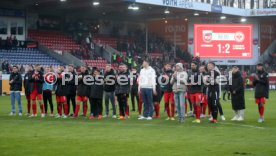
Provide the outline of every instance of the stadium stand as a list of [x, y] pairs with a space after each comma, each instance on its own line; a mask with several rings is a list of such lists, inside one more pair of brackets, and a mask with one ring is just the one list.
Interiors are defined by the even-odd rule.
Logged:
[[92, 67], [96, 67], [102, 69], [104, 69], [107, 63], [108, 65], [108, 62], [104, 59], [100, 57], [99, 57], [95, 60], [82, 60], [85, 64]]
[[60, 50], [64, 52], [67, 51], [80, 49], [80, 46], [71, 38], [67, 36], [61, 32], [55, 31], [36, 30], [29, 30], [28, 33], [28, 37], [33, 40], [37, 41], [41, 44], [53, 50]]
[[4, 60], [9, 60], [9, 63], [15, 65], [22, 65], [31, 64], [50, 65], [61, 65], [61, 63], [53, 58], [49, 56], [41, 51], [37, 49], [22, 48], [18, 48], [13, 50], [12, 49], [8, 50], [4, 49], [0, 49], [0, 57]]

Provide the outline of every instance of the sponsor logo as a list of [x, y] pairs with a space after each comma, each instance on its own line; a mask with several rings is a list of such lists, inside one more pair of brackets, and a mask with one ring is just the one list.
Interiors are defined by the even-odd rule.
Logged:
[[222, 7], [223, 6], [219, 5], [212, 4], [211, 7], [211, 12], [222, 13]]
[[172, 6], [177, 6], [178, 3], [177, 2], [179, 1], [175, 0], [163, 0], [163, 5]]
[[234, 38], [235, 36], [235, 40], [238, 42], [243, 42], [245, 38], [245, 37], [244, 33], [239, 31], [240, 32], [236, 32]]
[[202, 37], [203, 35], [203, 41], [207, 43], [211, 42], [212, 40], [212, 31], [208, 30], [201, 32], [203, 33]]

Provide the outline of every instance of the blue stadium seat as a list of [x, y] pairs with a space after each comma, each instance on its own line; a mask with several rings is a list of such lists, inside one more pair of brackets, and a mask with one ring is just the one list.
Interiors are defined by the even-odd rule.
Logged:
[[17, 48], [16, 50], [12, 50], [0, 49], [0, 55], [3, 60], [8, 60], [10, 64], [22, 65], [29, 64], [34, 64], [49, 65], [53, 65], [53, 64], [57, 65], [61, 65], [61, 62], [58, 61], [39, 50], [35, 49], [21, 48]]

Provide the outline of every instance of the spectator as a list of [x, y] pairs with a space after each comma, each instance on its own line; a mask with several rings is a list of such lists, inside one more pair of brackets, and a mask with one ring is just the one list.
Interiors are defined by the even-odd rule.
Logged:
[[21, 65], [20, 69], [20, 73], [23, 74], [25, 73], [25, 69], [23, 65]]
[[137, 119], [141, 120], [145, 120], [144, 119], [148, 120], [152, 120], [153, 106], [153, 102], [152, 104], [153, 98], [153, 94], [155, 95], [157, 94], [156, 89], [156, 74], [154, 69], [150, 66], [149, 65], [149, 61], [145, 60], [144, 60], [143, 64], [143, 68], [140, 72], [138, 83], [139, 84], [138, 91], [139, 93], [141, 90], [142, 97], [144, 104], [144, 112], [143, 116], [142, 116]]
[[3, 47], [3, 42], [2, 44], [3, 41], [1, 36], [0, 38], [0, 49], [4, 48]]
[[13, 66], [12, 73], [10, 76], [9, 80], [10, 88], [10, 92], [11, 102], [12, 110], [10, 114], [12, 116], [14, 116], [16, 112], [15, 105], [15, 100], [17, 101], [18, 105], [18, 110], [19, 116], [22, 116], [22, 112], [21, 97], [20, 93], [22, 90], [22, 76], [18, 72], [18, 68], [17, 66]]
[[16, 48], [18, 45], [18, 41], [15, 35], [11, 42], [12, 44], [12, 48]]

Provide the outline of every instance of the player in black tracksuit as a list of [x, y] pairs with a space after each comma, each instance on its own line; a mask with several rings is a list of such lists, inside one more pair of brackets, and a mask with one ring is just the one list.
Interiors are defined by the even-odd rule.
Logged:
[[133, 76], [134, 76], [132, 81], [133, 85], [131, 85], [131, 99], [132, 107], [132, 111], [135, 111], [135, 99], [136, 101], [138, 106], [139, 100], [138, 89], [138, 85], [137, 81], [138, 75], [137, 70], [136, 68], [132, 68], [132, 72]]
[[154, 106], [155, 116], [152, 118], [160, 118], [160, 103], [162, 99], [163, 94], [161, 90], [160, 85], [158, 81], [158, 79], [160, 75], [160, 73], [157, 67], [154, 67], [154, 69], [156, 72], [156, 89], [157, 95], [153, 95], [153, 100]]
[[[223, 99], [224, 101], [229, 100], [231, 100], [231, 91], [230, 90], [231, 86], [229, 84], [229, 76], [226, 76], [227, 80], [227, 84], [224, 86]], [[227, 95], [227, 100], [226, 98]]]
[[71, 75], [72, 77], [72, 79], [71, 80], [66, 82], [67, 91], [66, 94], [66, 98], [68, 106], [68, 115], [69, 113], [71, 117], [74, 114], [70, 114], [70, 100], [71, 101], [73, 109], [73, 113], [75, 112], [76, 108], [76, 92], [77, 86], [76, 88], [75, 82], [76, 74], [74, 70], [74, 66], [72, 65], [68, 65], [68, 74], [65, 75], [68, 79]]
[[103, 105], [102, 107], [103, 94], [104, 88], [103, 90], [104, 81], [104, 77], [102, 76], [100, 76], [100, 71], [97, 69], [95, 69], [92, 74], [94, 80], [92, 85], [89, 86], [89, 94], [90, 110], [91, 114], [90, 119], [95, 119], [93, 118], [97, 117], [99, 121], [100, 120], [102, 119], [102, 115]]
[[116, 84], [111, 82], [115, 82], [115, 71], [116, 70], [112, 69], [111, 65], [107, 65], [105, 69], [105, 73], [104, 75], [105, 81], [104, 90], [105, 98], [104, 96], [106, 110], [104, 118], [109, 116], [109, 101], [111, 102], [112, 108], [112, 117], [115, 118], [116, 118], [116, 113], [115, 96], [115, 86]]
[[80, 104], [82, 101], [83, 105], [83, 116], [86, 117], [88, 107], [87, 104], [88, 99], [87, 97], [88, 93], [87, 92], [88, 86], [84, 84], [83, 78], [89, 74], [87, 68], [85, 66], [81, 66], [80, 70], [81, 70], [80, 74], [78, 76], [78, 84], [76, 92], [77, 97], [76, 98], [76, 108], [74, 113], [74, 117], [78, 117], [78, 115], [80, 107]]
[[28, 70], [27, 72], [24, 76], [24, 86], [25, 94], [27, 102], [27, 113], [28, 117], [30, 114], [31, 104], [30, 93], [31, 95], [30, 88], [29, 76], [30, 78], [33, 71], [33, 67], [30, 65], [28, 66]]
[[[206, 109], [208, 105], [207, 96], [207, 86], [205, 85], [203, 85], [202, 91], [201, 106], [201, 117], [205, 117]], [[206, 66], [202, 65], [203, 66], [200, 66], [199, 70], [203, 77], [207, 75], [207, 74], [206, 70], [207, 72]], [[210, 112], [210, 109], [209, 110]]]
[[264, 122], [264, 109], [265, 99], [268, 99], [269, 97], [269, 84], [268, 73], [264, 71], [263, 66], [260, 62], [258, 65], [257, 63], [257, 73], [255, 74], [253, 82], [253, 86], [255, 87], [255, 100], [257, 105], [258, 103], [258, 106], [260, 117], [258, 121], [260, 123]]
[[219, 98], [219, 85], [216, 80], [220, 76], [218, 72], [214, 70], [215, 68], [215, 64], [213, 62], [209, 62], [207, 66], [208, 69], [207, 80], [206, 80], [208, 88], [207, 94], [208, 98], [208, 104], [211, 109], [213, 120], [211, 120], [211, 123], [217, 123], [218, 109], [217, 104], [218, 106]]
[[[119, 68], [119, 72], [117, 76], [116, 82], [117, 82], [116, 88], [115, 90], [115, 94], [117, 97], [118, 102], [119, 106], [120, 114], [120, 120], [124, 120], [126, 118], [127, 108], [127, 95], [129, 94], [130, 90], [130, 83], [128, 78], [129, 72], [128, 74], [126, 65], [122, 64], [120, 64]], [[119, 82], [121, 82], [122, 83], [117, 83]], [[123, 77], [125, 78], [122, 78]]]

